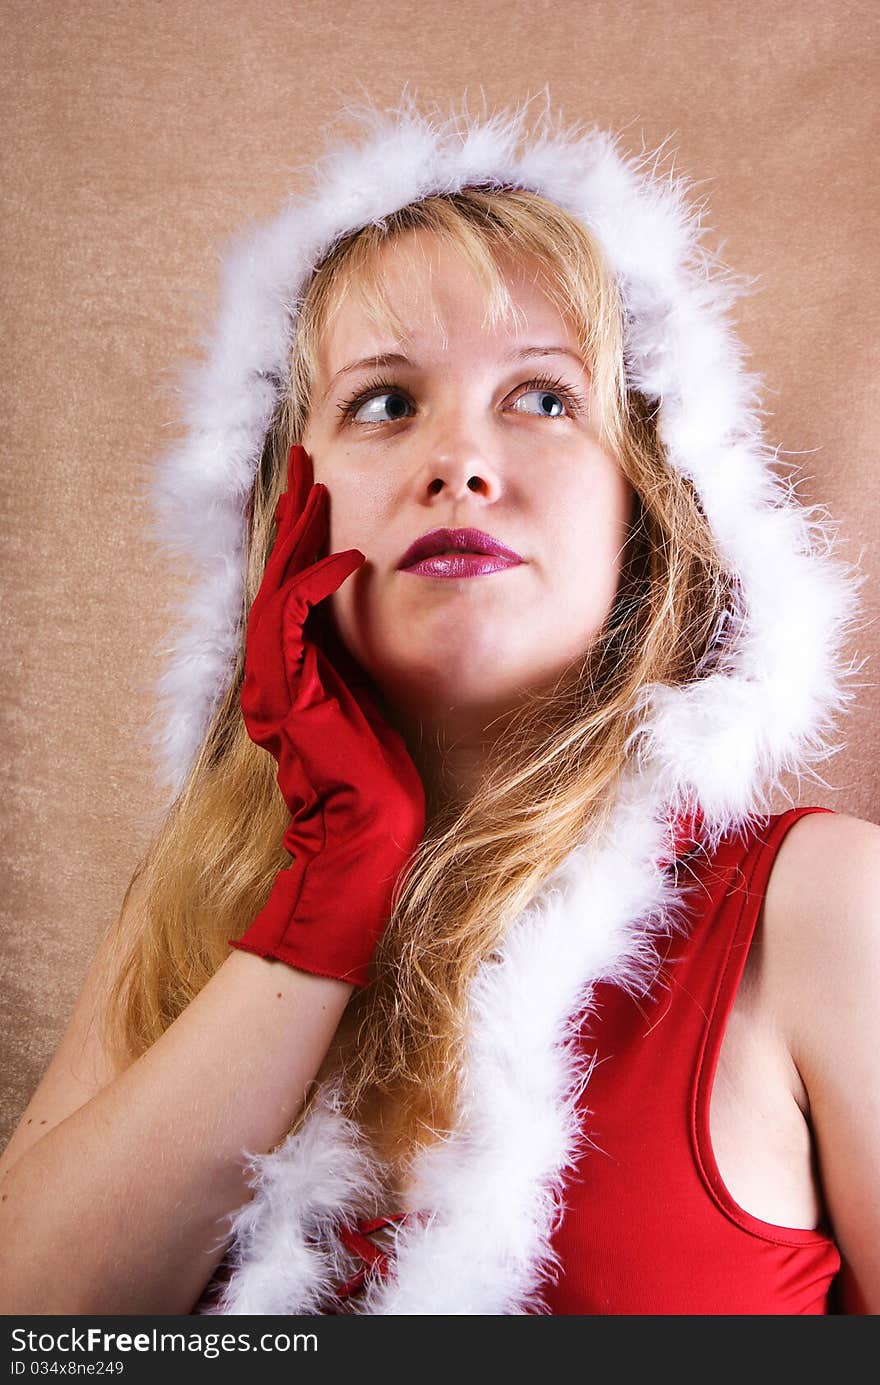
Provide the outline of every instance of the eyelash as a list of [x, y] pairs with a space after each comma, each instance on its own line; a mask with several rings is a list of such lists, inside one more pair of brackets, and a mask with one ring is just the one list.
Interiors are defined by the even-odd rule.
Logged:
[[[587, 401], [580, 393], [564, 383], [559, 377], [541, 376], [526, 382], [522, 388], [524, 393], [540, 390], [555, 394], [559, 397], [574, 416], [580, 416], [587, 411]], [[344, 423], [351, 420], [360, 406], [371, 398], [379, 396], [384, 393], [397, 393], [404, 396], [408, 393], [389, 379], [379, 377], [369, 380], [361, 390], [337, 406], [337, 410]], [[361, 427], [381, 426], [386, 422], [393, 422], [398, 420], [379, 421], [372, 423], [360, 423]]]

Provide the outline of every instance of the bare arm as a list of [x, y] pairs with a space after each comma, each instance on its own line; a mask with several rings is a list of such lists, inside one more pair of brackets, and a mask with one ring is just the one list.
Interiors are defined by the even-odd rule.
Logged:
[[[226, 1216], [250, 1197], [242, 1151], [268, 1152], [289, 1130], [335, 1033], [352, 990], [350, 985], [235, 950], [179, 1017], [145, 1054], [34, 1142], [25, 1120], [4, 1154], [5, 1175], [0, 1180], [0, 1311], [9, 1314], [187, 1314], [195, 1303], [225, 1252]], [[29, 1107], [38, 1130], [40, 1089]], [[14, 1157], [13, 1141], [26, 1151]]]
[[774, 917], [772, 959], [786, 1019], [790, 1048], [807, 1090], [826, 1203], [843, 1263], [840, 1283], [842, 1312], [849, 1314], [880, 1314], [880, 1195], [876, 1176], [880, 1157], [880, 826], [842, 814], [815, 814], [799, 820], [785, 837], [771, 881]]

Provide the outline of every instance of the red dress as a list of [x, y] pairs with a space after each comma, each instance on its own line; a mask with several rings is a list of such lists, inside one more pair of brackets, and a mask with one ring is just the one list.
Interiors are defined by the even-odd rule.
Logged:
[[[833, 1286], [841, 1261], [829, 1228], [795, 1229], [768, 1224], [739, 1207], [724, 1185], [711, 1148], [708, 1104], [724, 1032], [756, 927], [773, 861], [786, 832], [801, 816], [827, 808], [804, 807], [777, 814], [743, 838], [728, 833], [713, 854], [691, 850], [687, 832], [679, 837], [676, 866], [696, 887], [688, 904], [685, 933], [664, 941], [663, 985], [635, 1001], [613, 983], [598, 984], [581, 1039], [599, 1057], [583, 1097], [585, 1124], [591, 1143], [566, 1181], [565, 1213], [551, 1243], [561, 1265], [554, 1282], [544, 1285], [543, 1300], [552, 1315], [710, 1315], [823, 1314], [833, 1311]], [[390, 1264], [369, 1237], [396, 1219], [388, 1217], [342, 1232], [346, 1245], [364, 1258], [364, 1268], [343, 1288], [342, 1297], [355, 1294], [368, 1273], [385, 1273]]]
[[[561, 1268], [543, 1287], [544, 1304], [552, 1315], [633, 1315], [822, 1314], [833, 1312], [833, 1287], [841, 1262], [829, 1228], [795, 1229], [768, 1224], [739, 1207], [724, 1185], [711, 1148], [708, 1104], [724, 1032], [756, 927], [773, 861], [786, 832], [800, 817], [825, 808], [804, 807], [777, 814], [743, 838], [728, 834], [711, 855], [697, 848], [684, 825], [676, 835], [675, 862], [667, 862], [693, 890], [687, 905], [685, 932], [663, 940], [663, 983], [636, 1001], [610, 982], [597, 985], [580, 1040], [598, 1059], [583, 1095], [584, 1123], [591, 1142], [566, 1179], [563, 1217], [551, 1242]], [[386, 1274], [392, 1265], [381, 1243], [398, 1216], [342, 1228], [341, 1239], [363, 1266], [337, 1291], [338, 1309], [328, 1303], [324, 1313], [349, 1312], [367, 1276]]]
[[827, 1225], [814, 1229], [794, 1229], [770, 1224], [741, 1209], [724, 1185], [712, 1151], [709, 1122], [710, 1095], [725, 1028], [756, 927], [772, 864], [786, 832], [802, 815], [826, 809], [804, 807], [777, 814], [743, 840], [728, 834], [711, 858], [698, 852], [679, 863], [700, 886], [688, 908], [688, 936], [671, 938], [663, 970], [668, 986], [636, 1002], [612, 984], [596, 987], [597, 1009], [583, 1040], [601, 1055], [584, 1095], [586, 1128], [597, 1147], [584, 1154], [567, 1187], [566, 1212], [552, 1244], [563, 1265], [557, 1281], [543, 1295], [552, 1314], [698, 1315], [828, 1314], [840, 1257]]

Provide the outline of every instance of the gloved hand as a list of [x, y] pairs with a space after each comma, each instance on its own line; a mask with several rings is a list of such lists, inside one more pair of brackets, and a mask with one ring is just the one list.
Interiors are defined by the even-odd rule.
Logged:
[[337, 640], [337, 667], [305, 629], [310, 612], [366, 560], [356, 548], [317, 559], [328, 533], [328, 494], [325, 485], [314, 483], [310, 456], [301, 445], [292, 446], [288, 461], [288, 491], [278, 500], [275, 543], [248, 620], [241, 706], [248, 735], [278, 760], [278, 784], [292, 817], [282, 840], [294, 861], [277, 876], [265, 906], [233, 947], [280, 960], [299, 969], [365, 986], [374, 948], [390, 917], [392, 893], [401, 871], [425, 833], [425, 796], [422, 781], [401, 737], [384, 719], [368, 691], [368, 676]]

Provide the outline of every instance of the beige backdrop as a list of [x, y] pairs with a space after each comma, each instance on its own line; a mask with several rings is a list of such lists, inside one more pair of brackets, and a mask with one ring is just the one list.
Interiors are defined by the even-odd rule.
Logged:
[[[121, 6], [114, 0], [6, 0], [2, 7], [3, 330], [0, 336], [5, 489], [2, 639], [7, 662], [3, 692], [2, 1074], [0, 1144], [4, 1143], [60, 1039], [100, 933], [114, 914], [160, 804], [143, 738], [169, 580], [145, 539], [135, 483], [144, 463], [167, 443], [179, 424], [165, 369], [194, 347], [196, 324], [214, 302], [218, 245], [247, 218], [270, 215], [300, 183], [292, 168], [319, 153], [321, 125], [360, 92], [393, 103], [406, 79], [418, 100], [515, 102], [545, 87], [565, 116], [619, 129], [632, 153], [671, 134], [677, 171], [701, 181], [713, 237], [730, 265], [760, 281], [737, 313], [739, 329], [767, 382], [768, 434], [805, 471], [801, 498], [827, 504], [846, 540], [845, 556], [863, 561], [869, 614], [879, 577], [872, 357], [878, 274], [871, 256], [875, 39], [868, 4], [821, 0], [775, 5], [762, 0], [568, 0], [489, 0], [441, 4], [198, 0]], [[846, 747], [827, 767], [828, 787], [803, 784], [798, 798], [880, 821], [875, 658], [845, 727]], [[879, 635], [869, 627], [857, 647], [870, 656]]]

